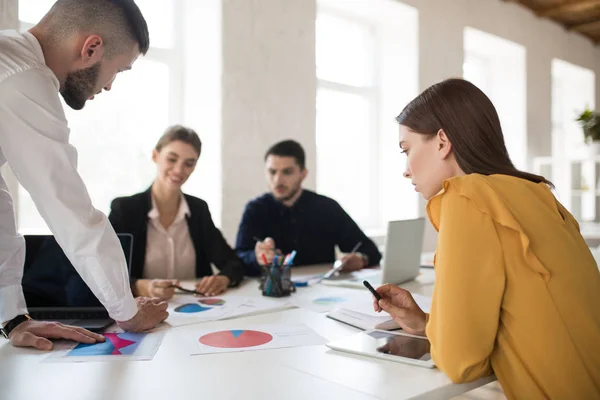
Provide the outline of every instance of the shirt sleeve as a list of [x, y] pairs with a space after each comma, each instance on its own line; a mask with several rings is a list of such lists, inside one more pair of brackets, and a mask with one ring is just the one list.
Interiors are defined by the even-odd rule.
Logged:
[[22, 236], [17, 233], [15, 217], [12, 197], [2, 176], [0, 174], [0, 323], [8, 321], [19, 315], [27, 313], [26, 305], [21, 285], [23, 273], [23, 266], [25, 258], [25, 244]]
[[440, 199], [432, 199], [441, 202], [438, 243], [435, 264], [436, 280], [431, 310], [426, 329], [426, 333], [431, 343], [431, 353], [436, 366], [441, 370], [455, 383], [470, 381], [492, 374], [490, 356], [494, 348], [498, 329], [501, 306], [505, 285], [504, 262], [501, 245], [494, 221], [486, 214], [476, 209], [471, 200], [455, 193], [447, 193]]
[[356, 223], [337, 202], [334, 202], [335, 209], [333, 215], [337, 216], [334, 225], [336, 232], [339, 236], [336, 244], [337, 244], [342, 252], [349, 252], [355, 247], [358, 242], [363, 242], [356, 252], [364, 253], [368, 258], [368, 266], [375, 266], [379, 264], [382, 257], [376, 245], [360, 228]]
[[236, 252], [239, 258], [241, 259], [247, 276], [260, 276], [261, 271], [256, 259], [255, 248], [255, 242], [254, 237], [259, 237], [264, 240], [260, 231], [260, 218], [257, 214], [255, 209], [250, 202], [245, 209], [239, 227], [236, 242]]
[[124, 227], [123, 220], [124, 220], [122, 208], [121, 206], [122, 202], [118, 198], [113, 200], [111, 203], [111, 209], [108, 218], [115, 232], [122, 233], [132, 233], [127, 231]]
[[[86, 188], [77, 170], [77, 151], [68, 143], [69, 131], [62, 107], [50, 72], [34, 69], [17, 74], [3, 81], [0, 94], [0, 147], [19, 182], [30, 194], [37, 208], [65, 253], [81, 277], [115, 320], [122, 321], [131, 319], [138, 311], [130, 289], [125, 258], [117, 237], [106, 216], [93, 207]], [[4, 303], [15, 299], [0, 299]]]
[[221, 232], [214, 224], [208, 207], [205, 203], [204, 207], [202, 220], [205, 225], [203, 228], [205, 231], [208, 244], [206, 249], [209, 257], [209, 261], [213, 263], [220, 271], [219, 275], [223, 275], [228, 277], [230, 281], [230, 287], [238, 286], [243, 279], [244, 275], [244, 270], [240, 260], [224, 238]]

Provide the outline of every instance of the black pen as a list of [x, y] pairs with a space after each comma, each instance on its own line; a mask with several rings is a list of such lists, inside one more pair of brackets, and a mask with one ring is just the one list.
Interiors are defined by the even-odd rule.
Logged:
[[187, 289], [184, 288], [178, 285], [170, 285], [169, 288], [175, 288], [181, 291], [186, 293], [195, 294], [199, 295], [204, 296], [204, 294], [195, 290]]
[[363, 283], [366, 288], [370, 291], [377, 300], [378, 301], [382, 299], [381, 295], [376, 291], [368, 281], [364, 280]]
[[[328, 279], [334, 275], [334, 274], [343, 269], [344, 266], [346, 261], [342, 261], [337, 267], [334, 267], [329, 271], [323, 275], [321, 279]], [[348, 254], [352, 254], [356, 252], [361, 245], [362, 247], [362, 241], [359, 241], [354, 247]]]

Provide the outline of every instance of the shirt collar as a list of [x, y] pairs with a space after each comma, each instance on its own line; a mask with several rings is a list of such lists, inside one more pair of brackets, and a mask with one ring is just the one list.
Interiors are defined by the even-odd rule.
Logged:
[[[179, 221], [191, 215], [191, 210], [190, 212], [189, 206], [183, 194], [181, 194], [179, 209], [174, 221]], [[159, 219], [160, 214], [155, 201], [154, 196], [151, 195], [151, 201], [152, 207], [147, 216], [151, 219]]]
[[302, 188], [302, 192], [300, 196], [294, 204], [290, 207], [287, 206], [278, 200], [271, 194], [271, 196], [277, 207], [277, 208], [281, 214], [285, 213], [287, 211], [294, 211], [296, 212], [302, 209], [304, 202], [306, 198], [306, 194], [307, 190]]
[[38, 40], [34, 35], [29, 32], [23, 32], [22, 35], [33, 45], [34, 49], [34, 51], [40, 62], [41, 61], [45, 66], [45, 58], [41, 45]]

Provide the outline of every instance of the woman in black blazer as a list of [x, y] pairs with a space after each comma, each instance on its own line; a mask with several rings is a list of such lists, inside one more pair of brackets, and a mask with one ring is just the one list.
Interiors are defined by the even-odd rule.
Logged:
[[[130, 196], [113, 199], [109, 219], [117, 233], [131, 233], [134, 237], [130, 276], [134, 295], [170, 299], [174, 293], [173, 284], [178, 284], [180, 279], [202, 278], [196, 284], [196, 290], [206, 295], [216, 295], [223, 292], [229, 287], [237, 286], [243, 278], [243, 267], [240, 261], [221, 233], [214, 225], [206, 201], [182, 193], [181, 188], [194, 170], [201, 151], [201, 142], [197, 134], [191, 129], [178, 125], [169, 128], [157, 143], [152, 155], [153, 160], [157, 165], [157, 176], [151, 187], [147, 191]], [[217, 275], [213, 275], [211, 263], [220, 271]]]

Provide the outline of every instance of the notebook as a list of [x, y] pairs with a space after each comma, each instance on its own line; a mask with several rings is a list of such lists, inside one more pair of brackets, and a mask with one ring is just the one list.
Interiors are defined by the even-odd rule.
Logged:
[[[373, 310], [372, 303], [365, 301], [358, 303], [354, 303], [342, 308], [336, 308], [328, 313], [327, 317], [363, 330], [375, 329], [384, 330], [395, 330], [401, 327], [384, 311], [378, 313]], [[413, 297], [421, 309], [426, 313], [430, 313], [431, 303], [431, 298], [414, 293], [411, 293]]]
[[[52, 235], [25, 235], [26, 255], [22, 285], [29, 314], [35, 319], [56, 321], [69, 325], [77, 326], [98, 332], [103, 330], [114, 322], [109, 316], [106, 310], [93, 294], [74, 268]], [[118, 234], [129, 270], [131, 263], [133, 236], [129, 234]]]

